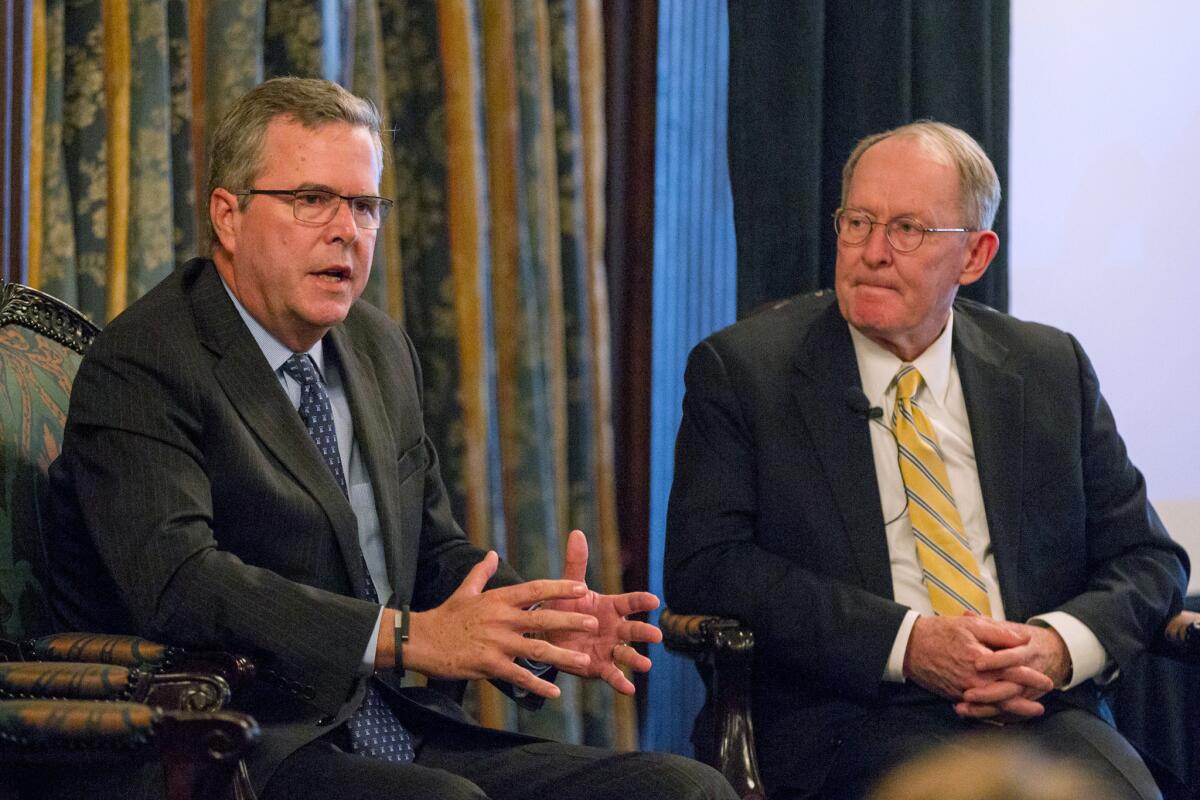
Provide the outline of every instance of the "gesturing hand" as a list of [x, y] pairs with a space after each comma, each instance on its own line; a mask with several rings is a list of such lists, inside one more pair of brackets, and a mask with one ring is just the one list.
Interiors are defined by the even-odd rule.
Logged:
[[410, 618], [410, 637], [402, 652], [404, 667], [440, 678], [493, 678], [503, 680], [545, 697], [557, 697], [561, 692], [555, 685], [537, 677], [513, 661], [519, 657], [551, 665], [581, 675], [590, 668], [590, 653], [557, 645], [542, 638], [527, 638], [525, 633], [595, 638], [599, 625], [595, 616], [568, 608], [527, 610], [532, 604], [586, 598], [589, 593], [585, 584], [576, 580], [537, 580], [485, 591], [484, 587], [497, 569], [499, 558], [493, 550], [470, 571], [457, 590], [442, 605], [425, 612], [413, 612]]
[[[590, 590], [579, 596], [565, 597], [546, 603], [546, 607], [559, 611], [581, 613], [595, 619], [599, 626], [593, 630], [561, 628], [547, 633], [547, 639], [556, 646], [588, 656], [583, 668], [562, 666], [565, 671], [584, 677], [597, 677], [603, 679], [617, 691], [626, 694], [634, 694], [634, 686], [621, 670], [622, 666], [641, 672], [651, 669], [651, 661], [632, 647], [629, 642], [660, 642], [662, 637], [661, 631], [649, 623], [625, 619], [628, 615], [651, 611], [659, 606], [658, 598], [649, 592], [632, 592], [616, 595], [605, 595]], [[585, 581], [588, 558], [587, 539], [581, 531], [573, 530], [568, 537], [563, 574], [563, 581]]]

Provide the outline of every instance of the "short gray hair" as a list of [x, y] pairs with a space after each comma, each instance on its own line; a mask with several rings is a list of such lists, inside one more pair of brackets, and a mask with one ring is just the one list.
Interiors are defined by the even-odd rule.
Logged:
[[929, 120], [920, 120], [886, 131], [868, 136], [858, 142], [843, 168], [841, 206], [845, 206], [853, 174], [863, 154], [871, 147], [886, 139], [894, 137], [909, 137], [914, 138], [946, 155], [958, 172], [964, 225], [982, 230], [991, 230], [1001, 199], [1000, 182], [992, 162], [977, 141], [964, 131], [948, 124]]
[[[372, 101], [357, 96], [332, 81], [287, 76], [268, 80], [240, 96], [213, 130], [209, 146], [209, 165], [206, 201], [218, 187], [234, 191], [249, 189], [261, 171], [266, 129], [272, 121], [280, 117], [292, 120], [307, 128], [316, 128], [325, 124], [341, 122], [367, 128], [373, 136], [381, 166], [383, 162], [380, 116]], [[248, 197], [240, 197], [238, 206], [244, 209]], [[213, 244], [217, 241], [209, 220], [209, 227]]]

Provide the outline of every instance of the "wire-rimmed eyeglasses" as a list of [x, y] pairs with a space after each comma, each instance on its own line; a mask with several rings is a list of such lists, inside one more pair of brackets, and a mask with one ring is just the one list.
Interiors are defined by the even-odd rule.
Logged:
[[367, 195], [347, 196], [321, 189], [247, 189], [234, 192], [236, 196], [261, 195], [290, 198], [295, 219], [301, 222], [313, 224], [326, 224], [334, 218], [343, 199], [348, 205], [358, 228], [371, 230], [380, 228], [394, 203], [388, 198]]
[[925, 227], [917, 220], [906, 217], [899, 217], [884, 222], [872, 220], [867, 214], [853, 210], [839, 209], [834, 215], [834, 227], [840, 241], [848, 245], [858, 245], [867, 241], [875, 225], [884, 225], [886, 239], [897, 252], [910, 252], [917, 249], [923, 242], [926, 233], [955, 233], [976, 232], [978, 228], [958, 227]]

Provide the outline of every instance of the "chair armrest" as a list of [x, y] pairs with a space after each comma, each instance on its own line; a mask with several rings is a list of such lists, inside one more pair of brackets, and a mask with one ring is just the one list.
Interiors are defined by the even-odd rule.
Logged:
[[1162, 655], [1181, 661], [1194, 664], [1200, 664], [1200, 612], [1184, 610], [1171, 619], [1165, 627], [1161, 639], [1150, 651]]
[[[163, 761], [169, 797], [193, 799], [223, 797], [239, 773], [242, 756], [258, 741], [261, 732], [256, 722], [247, 715], [228, 711], [200, 713], [181, 711], [166, 711], [141, 703], [49, 700], [0, 701], [0, 764], [73, 766], [86, 762], [124, 761], [160, 757]], [[239, 784], [236, 790], [243, 793], [246, 787]]]
[[219, 676], [235, 691], [246, 686], [254, 679], [256, 672], [255, 665], [248, 657], [233, 653], [214, 651], [192, 651], [184, 648], [165, 645], [139, 637], [128, 635], [70, 632], [49, 635], [22, 643], [20, 653], [25, 660], [67, 662], [88, 662], [118, 665], [150, 673], [166, 671], [194, 674], [209, 674]]
[[[706, 704], [702, 716], [710, 725], [698, 725], [694, 740], [697, 758], [719, 770], [728, 780], [742, 800], [763, 800], [765, 794], [757, 761], [750, 708], [754, 639], [753, 632], [737, 620], [708, 615], [682, 615], [664, 608], [658, 620], [664, 635], [664, 644], [668, 650], [689, 657], [695, 661], [707, 687]], [[711, 727], [711, 736], [701, 733]]]
[[153, 671], [164, 668], [171, 659], [178, 656], [179, 650], [140, 637], [125, 635], [71, 632], [53, 634], [21, 643], [21, 651], [25, 660], [36, 661], [85, 662], [108, 664]]
[[33, 699], [132, 701], [174, 710], [193, 711], [218, 711], [230, 700], [231, 692], [227, 683], [220, 675], [204, 673], [150, 673], [117, 665], [73, 662], [24, 662], [0, 662], [0, 700]]
[[664, 644], [668, 650], [695, 658], [713, 656], [717, 651], [749, 655], [754, 648], [754, 636], [752, 631], [734, 619], [710, 615], [677, 614], [665, 608], [660, 615], [659, 625], [664, 635]]

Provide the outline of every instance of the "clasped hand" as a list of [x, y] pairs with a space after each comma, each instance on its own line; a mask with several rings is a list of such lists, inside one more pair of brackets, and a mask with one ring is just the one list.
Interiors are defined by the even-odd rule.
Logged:
[[929, 691], [954, 701], [956, 713], [961, 717], [1013, 722], [1040, 716], [1045, 710], [1039, 699], [1056, 686], [1065, 683], [1070, 659], [1063, 641], [1054, 629], [998, 620], [969, 614], [959, 617], [920, 617], [914, 625], [905, 656], [904, 675]]
[[500, 563], [497, 554], [492, 550], [468, 574], [455, 592], [437, 608], [411, 614], [409, 641], [403, 645], [404, 666], [433, 677], [463, 679], [486, 678], [506, 681], [543, 697], [558, 697], [560, 689], [514, 662], [518, 658], [548, 664], [575, 675], [601, 678], [620, 692], [631, 695], [635, 689], [620, 667], [648, 671], [652, 663], [628, 643], [661, 641], [661, 632], [655, 626], [625, 617], [657, 608], [658, 598], [644, 591], [607, 596], [590, 590], [585, 582], [588, 553], [586, 539], [581, 531], [572, 531], [568, 538], [563, 576], [560, 580], [537, 580], [489, 590], [484, 589]]

